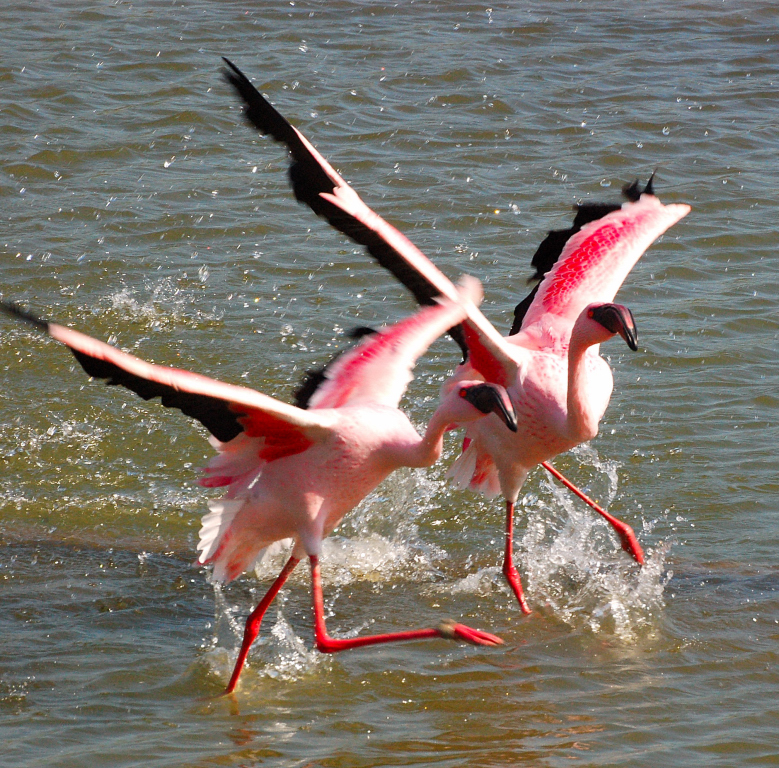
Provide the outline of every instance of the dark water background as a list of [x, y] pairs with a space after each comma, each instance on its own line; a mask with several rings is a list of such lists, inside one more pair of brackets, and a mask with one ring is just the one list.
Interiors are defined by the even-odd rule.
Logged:
[[[777, 198], [779, 9], [765, 2], [517, 2], [486, 6], [465, 2], [95, 2], [7, 2], [0, 8], [0, 292], [37, 312], [146, 357], [289, 398], [304, 369], [328, 359], [350, 326], [395, 321], [413, 310], [411, 298], [354, 246], [294, 202], [287, 187], [285, 151], [247, 128], [220, 73], [220, 55], [230, 56], [382, 215], [399, 226], [452, 277], [467, 270], [485, 281], [487, 315], [505, 332], [535, 249], [548, 229], [567, 226], [576, 200], [617, 200], [622, 183], [658, 171], [656, 187], [664, 202], [688, 202], [694, 210], [639, 261], [618, 296], [636, 313], [642, 347], [632, 354], [615, 342], [604, 348], [615, 371], [615, 392], [597, 440], [556, 462], [563, 471], [634, 526], [650, 557], [643, 571], [629, 561], [605, 526], [537, 471], [526, 484], [517, 546], [535, 613], [523, 619], [499, 576], [501, 505], [447, 489], [443, 474], [457, 447], [432, 472], [398, 472], [345, 521], [325, 549], [325, 592], [334, 633], [401, 629], [451, 617], [500, 633], [507, 645], [494, 651], [434, 642], [391, 646], [326, 657], [313, 652], [308, 579], [302, 569], [270, 613], [234, 700], [211, 699], [226, 683], [244, 618], [281, 562], [281, 555], [219, 592], [191, 565], [207, 494], [194, 481], [211, 452], [201, 432], [177, 414], [87, 380], [64, 349], [7, 320], [0, 321], [0, 642], [0, 728], [4, 764], [16, 766], [563, 766], [730, 766], [779, 764], [777, 643], [779, 639], [777, 400]], [[403, 406], [420, 426], [434, 410], [439, 384], [457, 360], [453, 344], [442, 339], [420, 364]]]

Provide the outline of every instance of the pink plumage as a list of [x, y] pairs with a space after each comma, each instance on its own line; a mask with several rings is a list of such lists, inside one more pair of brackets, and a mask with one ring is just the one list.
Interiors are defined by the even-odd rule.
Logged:
[[572, 324], [587, 304], [612, 301], [622, 283], [640, 257], [658, 236], [689, 212], [689, 206], [680, 204], [663, 205], [654, 195], [643, 194], [637, 202], [625, 204], [623, 208], [586, 225], [569, 239], [559, 259], [541, 283], [536, 298], [525, 316], [523, 329], [536, 322], [547, 312], [567, 318]]

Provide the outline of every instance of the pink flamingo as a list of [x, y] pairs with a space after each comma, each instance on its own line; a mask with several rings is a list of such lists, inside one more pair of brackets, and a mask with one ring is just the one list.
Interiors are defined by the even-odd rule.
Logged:
[[[604, 511], [549, 464], [548, 459], [594, 437], [610, 397], [613, 381], [608, 365], [598, 354], [599, 344], [619, 333], [634, 350], [637, 336], [630, 311], [611, 300], [638, 259], [657, 237], [691, 210], [686, 204], [662, 205], [651, 191], [651, 180], [643, 194], [634, 187], [631, 201], [613, 211], [606, 205], [601, 215], [567, 236], [559, 260], [541, 282], [509, 337], [503, 338], [475, 306], [460, 329], [452, 329], [467, 358], [443, 390], [445, 395], [460, 379], [479, 378], [506, 387], [517, 412], [519, 428], [516, 434], [501, 434], [492, 418], [468, 426], [463, 452], [449, 472], [457, 486], [475, 489], [490, 497], [502, 494], [506, 501], [505, 545], [503, 571], [524, 613], [530, 613], [513, 559], [513, 523], [516, 500], [529, 471], [539, 463], [599, 512], [615, 530], [623, 547], [638, 563], [644, 563], [644, 554], [631, 527]], [[245, 117], [255, 128], [287, 146], [294, 160], [289, 172], [295, 196], [340, 231], [362, 245], [384, 267], [391, 271], [424, 305], [440, 295], [454, 297], [454, 285], [408, 238], [372, 211], [297, 129], [290, 125], [227, 58], [225, 76], [243, 100]]]
[[494, 635], [449, 621], [432, 628], [345, 639], [331, 639], [325, 625], [319, 561], [322, 540], [348, 512], [396, 468], [431, 466], [441, 455], [444, 432], [454, 424], [466, 424], [494, 413], [508, 429], [517, 429], [513, 409], [504, 387], [480, 381], [461, 381], [439, 405], [422, 438], [397, 406], [410, 380], [415, 361], [439, 335], [464, 319], [472, 302], [481, 300], [480, 282], [471, 277], [455, 293], [455, 300], [447, 299], [369, 337], [330, 364], [309, 401], [310, 411], [292, 406], [250, 389], [221, 382], [194, 373], [150, 364], [72, 329], [40, 320], [7, 303], [0, 304], [2, 311], [29, 322], [69, 348], [87, 373], [112, 385], [121, 385], [148, 399], [160, 396], [164, 406], [176, 408], [201, 422], [210, 432], [218, 455], [208, 464], [201, 484], [207, 487], [228, 487], [224, 497], [209, 503], [210, 512], [204, 516], [198, 546], [200, 563], [213, 564], [213, 578], [218, 581], [230, 581], [252, 566], [270, 543], [292, 537], [295, 541], [291, 556], [257, 608], [248, 616], [242, 644], [226, 692], [233, 691], [267, 608], [302, 557], [307, 554], [311, 568], [316, 647], [328, 653], [380, 643], [438, 637], [461, 640], [478, 645], [497, 645], [503, 641]]

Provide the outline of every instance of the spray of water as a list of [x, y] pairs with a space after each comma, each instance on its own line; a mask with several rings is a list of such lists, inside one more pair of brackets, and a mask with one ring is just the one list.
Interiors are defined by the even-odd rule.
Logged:
[[134, 288], [126, 287], [112, 294], [97, 307], [98, 312], [104, 311], [113, 316], [129, 317], [151, 330], [158, 330], [178, 327], [189, 322], [208, 323], [220, 320], [223, 313], [215, 308], [211, 311], [205, 311], [197, 307], [192, 291], [181, 287], [176, 279], [167, 277], [155, 282], [146, 280], [143, 291]]
[[[428, 478], [422, 470], [407, 469], [397, 472], [350, 513], [339, 528], [324, 541], [321, 559], [326, 618], [336, 616], [335, 607], [345, 588], [356, 582], [395, 583], [399, 581], [428, 581], [441, 577], [435, 564], [447, 556], [444, 550], [420, 537], [418, 522], [431, 508], [433, 495], [439, 490], [439, 483]], [[310, 636], [303, 630], [298, 634], [286, 617], [285, 610], [289, 603], [289, 588], [284, 588], [265, 618], [260, 637], [253, 648], [248, 664], [249, 677], [295, 679], [306, 676], [332, 662], [313, 649]], [[267, 549], [253, 570], [258, 584], [252, 591], [252, 604], [231, 605], [226, 596], [225, 588], [215, 583], [215, 618], [213, 636], [204, 648], [209, 669], [222, 680], [228, 680], [242, 637], [246, 613], [251, 610], [289, 557], [292, 542], [288, 540], [276, 543]], [[367, 620], [347, 630], [331, 628], [333, 637], [354, 637], [369, 629], [372, 622]], [[309, 587], [308, 569], [302, 562], [287, 584]]]
[[[517, 507], [526, 527], [515, 542], [515, 558], [519, 564], [528, 599], [535, 609], [545, 611], [574, 629], [584, 629], [630, 644], [653, 632], [657, 615], [664, 605], [663, 591], [669, 577], [665, 565], [670, 545], [661, 544], [646, 552], [646, 563], [640, 567], [621, 548], [607, 523], [565, 489], [545, 476], [534, 493], [526, 493]], [[610, 461], [602, 461], [592, 446], [577, 447], [574, 454], [581, 467], [580, 474], [591, 475], [586, 489], [608, 507], [616, 498], [619, 485], [618, 463]], [[455, 583], [450, 591], [483, 595], [499, 589], [507, 591], [499, 566], [480, 569]], [[636, 524], [645, 532], [651, 529], [656, 521], [650, 521], [649, 525]]]

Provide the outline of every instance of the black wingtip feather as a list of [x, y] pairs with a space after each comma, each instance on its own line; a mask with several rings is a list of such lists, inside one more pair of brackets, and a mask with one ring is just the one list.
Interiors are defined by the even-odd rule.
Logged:
[[323, 192], [331, 193], [334, 189], [333, 183], [302, 141], [293, 127], [254, 86], [240, 69], [225, 57], [221, 57], [230, 69], [222, 71], [224, 78], [231, 85], [243, 102], [243, 113], [248, 123], [264, 135], [269, 135], [276, 141], [285, 145], [294, 158], [289, 170], [289, 176], [295, 197], [300, 203], [308, 205], [317, 215], [325, 217], [334, 226], [344, 232], [342, 225], [333, 220], [333, 210], [319, 194]]
[[271, 135], [275, 140], [287, 144], [296, 138], [292, 127], [259, 92], [242, 71], [227, 58], [221, 57], [231, 70], [223, 70], [223, 75], [225, 79], [234, 89], [244, 102], [244, 113], [248, 121], [258, 130], [262, 133]]
[[[433, 304], [439, 293], [435, 287], [402, 259], [386, 241], [359, 221], [322, 197], [321, 192], [331, 193], [335, 189], [333, 182], [290, 124], [257, 90], [239, 68], [224, 56], [223, 61], [230, 68], [223, 73], [226, 81], [230, 84], [244, 103], [244, 114], [249, 123], [259, 131], [286, 145], [293, 158], [289, 173], [294, 195], [298, 201], [307, 205], [318, 215], [324, 218], [336, 229], [366, 248], [379, 264], [393, 274], [414, 296], [421, 305]], [[462, 329], [458, 326], [449, 331], [467, 359], [467, 347]], [[314, 382], [311, 394], [319, 384]]]
[[128, 372], [116, 365], [71, 348], [72, 353], [83, 369], [91, 377], [104, 380], [107, 386], [121, 386], [133, 392], [147, 402], [158, 396], [164, 407], [178, 409], [185, 415], [199, 422], [221, 442], [229, 442], [244, 430], [238, 420], [242, 414], [233, 411], [228, 403], [220, 399], [200, 394], [180, 391], [171, 386], [148, 380]]
[[645, 186], [642, 188], [638, 179], [636, 179], [631, 183], [623, 186], [622, 193], [630, 202], [637, 202], [640, 198], [642, 194], [654, 195], [653, 182], [656, 172], [655, 170], [650, 176]]
[[[199, 394], [182, 392], [173, 387], [148, 380], [126, 371], [117, 365], [72, 348], [68, 347], [86, 374], [91, 377], [104, 380], [107, 385], [125, 387], [147, 401], [155, 397], [160, 397], [163, 406], [180, 410], [186, 415], [200, 422], [221, 442], [227, 442], [242, 432], [243, 428], [237, 419], [241, 416], [232, 411], [229, 404], [217, 398]], [[0, 312], [34, 326], [42, 332], [48, 332], [50, 324], [34, 315], [19, 308], [16, 304], [9, 302], [0, 302]]]
[[0, 302], [0, 311], [9, 316], [23, 321], [34, 326], [40, 331], [47, 332], [49, 327], [49, 323], [34, 315], [21, 309], [19, 306], [12, 302], [3, 302]]
[[[327, 378], [327, 371], [346, 350], [341, 350], [334, 355], [326, 364], [318, 368], [308, 370], [305, 374], [300, 384], [293, 395], [294, 403], [297, 407], [305, 410], [309, 407], [310, 401], [317, 389], [324, 383]], [[374, 334], [378, 331], [372, 328], [364, 326], [358, 326], [347, 333], [349, 338], [358, 340], [368, 335]]]

